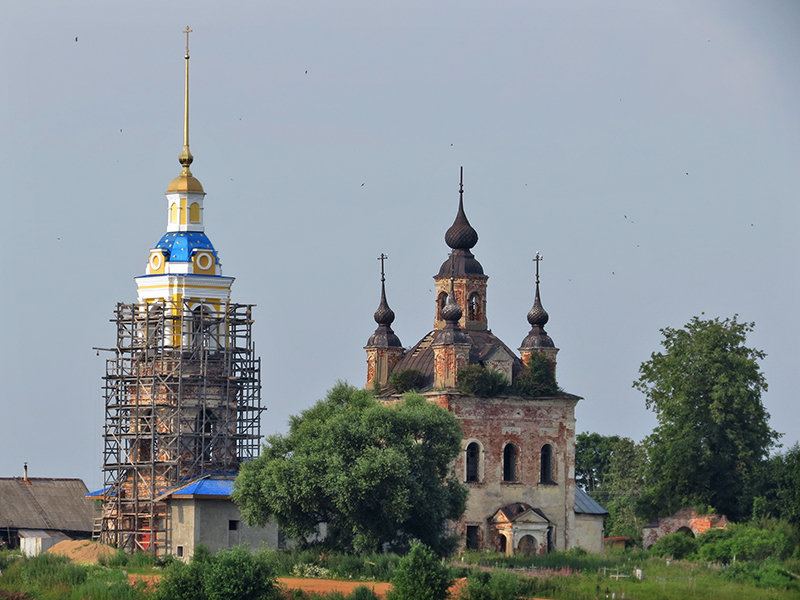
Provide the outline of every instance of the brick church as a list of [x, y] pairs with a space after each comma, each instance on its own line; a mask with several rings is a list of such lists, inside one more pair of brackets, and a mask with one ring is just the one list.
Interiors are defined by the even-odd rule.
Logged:
[[367, 342], [367, 388], [378, 390], [379, 397], [389, 400], [395, 393], [390, 379], [392, 374], [413, 373], [417, 390], [429, 400], [453, 412], [463, 428], [462, 451], [454, 465], [457, 474], [470, 490], [466, 510], [456, 527], [465, 548], [500, 551], [509, 554], [537, 554], [579, 547], [595, 552], [603, 551], [603, 520], [607, 512], [574, 484], [575, 406], [581, 397], [559, 390], [546, 396], [530, 397], [507, 392], [489, 399], [463, 392], [459, 387], [459, 369], [473, 363], [502, 373], [509, 384], [515, 382], [535, 354], [544, 355], [555, 373], [558, 350], [544, 328], [549, 318], [541, 303], [539, 289], [538, 262], [533, 306], [527, 316], [531, 331], [522, 339], [518, 355], [489, 330], [487, 318], [487, 276], [472, 251], [479, 237], [465, 215], [462, 184], [456, 218], [444, 236], [451, 251], [435, 276], [434, 329], [407, 351], [391, 328], [395, 315], [387, 303], [383, 270], [380, 304], [374, 316], [378, 326]]

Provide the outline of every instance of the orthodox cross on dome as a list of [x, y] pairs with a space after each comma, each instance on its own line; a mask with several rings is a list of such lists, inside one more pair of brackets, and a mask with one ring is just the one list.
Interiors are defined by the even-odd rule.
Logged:
[[190, 29], [188, 24], [183, 32], [186, 36], [186, 47], [185, 58], [189, 58], [189, 34], [193, 32], [194, 31]]
[[461, 166], [460, 169], [460, 179], [459, 190], [460, 202], [463, 202], [463, 190], [464, 192], [463, 183], [463, 166]]
[[383, 283], [385, 280], [385, 274], [384, 263], [387, 258], [388, 260], [388, 255], [382, 252], [378, 258], [381, 262], [381, 282]]
[[543, 260], [543, 256], [541, 255], [539, 251], [538, 250], [535, 256], [532, 260], [536, 263], [535, 272], [536, 279], [535, 281], [538, 286], [539, 282], [539, 263]]
[[183, 166], [185, 175], [190, 175], [189, 166], [193, 161], [193, 157], [189, 149], [189, 57], [189, 35], [192, 31], [187, 24], [183, 32], [186, 36], [185, 67], [185, 83], [184, 106], [184, 131], [183, 150], [179, 158], [179, 162]]

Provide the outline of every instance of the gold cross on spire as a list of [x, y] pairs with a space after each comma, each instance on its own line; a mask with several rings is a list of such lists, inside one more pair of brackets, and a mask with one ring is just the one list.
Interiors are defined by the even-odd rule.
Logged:
[[186, 36], [186, 58], [189, 58], [189, 34], [193, 31], [189, 28], [188, 24], [183, 32]]

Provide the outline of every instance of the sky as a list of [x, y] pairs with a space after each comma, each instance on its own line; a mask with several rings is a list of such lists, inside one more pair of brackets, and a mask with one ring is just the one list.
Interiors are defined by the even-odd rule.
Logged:
[[457, 210], [459, 166], [464, 166], [465, 210], [480, 239], [473, 251], [489, 277], [487, 310], [490, 329], [514, 349], [530, 329], [525, 317], [533, 302], [533, 256], [541, 251], [541, 299], [551, 318], [546, 329], [558, 347], [558, 383], [583, 398], [576, 408], [577, 430], [644, 439], [657, 423], [632, 385], [641, 363], [660, 348], [660, 327], [680, 327], [696, 315], [754, 321], [748, 343], [768, 353], [761, 365], [770, 388], [762, 399], [785, 448], [800, 440], [798, 344], [800, 293], [797, 271], [800, 182], [800, 4], [792, 0], [639, 2], [473, 1], [210, 2], [5, 1], [0, 8], [0, 54], [3, 64], [0, 110], [0, 221], [2, 342], [0, 355], [0, 476], [19, 476], [27, 460], [31, 476], [83, 478], [90, 490], [101, 486], [104, 354], [92, 348], [114, 346], [113, 306], [136, 300], [135, 276], [143, 274], [150, 249], [166, 230], [166, 186], [178, 173], [182, 139], [184, 27], [191, 26], [191, 168], [206, 190], [204, 225], [222, 260], [223, 274], [234, 276], [233, 299], [255, 307], [254, 342], [262, 360], [263, 433], [284, 432], [288, 418], [315, 403], [340, 379], [363, 387], [366, 375], [364, 344], [376, 326], [372, 316], [379, 303], [380, 252], [387, 253], [387, 297], [396, 317], [393, 328], [405, 346], [411, 347], [434, 326], [433, 278], [448, 252], [443, 237]]

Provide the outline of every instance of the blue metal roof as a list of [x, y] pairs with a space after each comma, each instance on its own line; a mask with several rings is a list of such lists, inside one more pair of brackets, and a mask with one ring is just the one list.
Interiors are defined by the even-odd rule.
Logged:
[[166, 259], [170, 261], [190, 261], [193, 251], [197, 249], [211, 250], [217, 260], [218, 258], [217, 253], [209, 239], [203, 232], [167, 232], [159, 241], [155, 247], [167, 251]]
[[169, 495], [220, 496], [230, 496], [233, 489], [233, 479], [217, 479], [205, 478], [190, 483], [183, 487], [178, 488], [171, 491]]
[[582, 489], [576, 486], [575, 491], [575, 501], [574, 512], [583, 514], [606, 515], [610, 513], [600, 505], [593, 499]]

